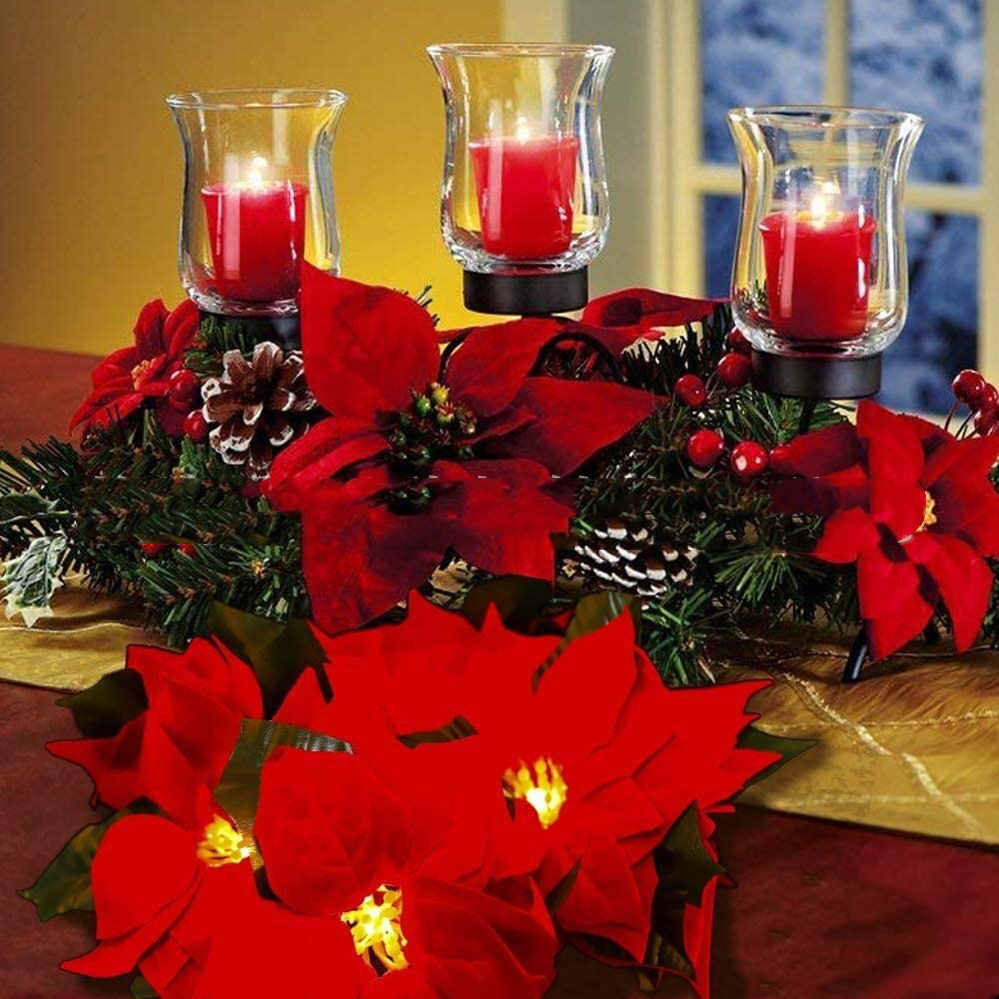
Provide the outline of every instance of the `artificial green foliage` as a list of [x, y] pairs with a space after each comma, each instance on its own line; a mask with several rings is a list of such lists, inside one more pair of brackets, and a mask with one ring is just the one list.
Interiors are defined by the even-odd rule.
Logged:
[[[644, 603], [642, 644], [668, 682], [685, 685], [709, 681], [712, 676], [705, 649], [712, 636], [736, 633], [753, 614], [813, 622], [818, 616], [835, 624], [857, 624], [857, 616], [849, 614], [851, 597], [855, 592], [855, 574], [820, 562], [810, 556], [821, 530], [819, 518], [773, 514], [765, 478], [744, 484], [729, 470], [726, 456], [710, 471], [697, 470], [685, 456], [686, 443], [694, 431], [707, 427], [721, 434], [729, 449], [743, 441], [756, 441], [768, 450], [795, 437], [802, 420], [802, 404], [793, 400], [778, 400], [748, 386], [732, 391], [710, 391], [708, 402], [695, 410], [672, 395], [672, 386], [683, 373], [697, 373], [711, 388], [714, 369], [726, 350], [725, 335], [731, 327], [729, 309], [720, 305], [698, 330], [689, 325], [684, 335], [652, 342], [625, 353], [624, 376], [629, 384], [670, 395], [670, 401], [633, 433], [585, 469], [577, 494], [579, 513], [573, 532], [584, 539], [608, 520], [625, 513], [654, 523], [659, 531], [700, 552], [692, 586], [678, 587], [662, 598]], [[835, 406], [822, 402], [811, 415], [810, 426], [815, 429], [846, 418]]]
[[93, 686], [78, 693], [66, 696], [55, 703], [71, 710], [75, 723], [81, 734], [89, 738], [107, 738], [116, 735], [125, 724], [136, 717], [149, 706], [141, 675], [134, 670], [126, 668], [103, 675]]
[[[20, 455], [0, 451], [0, 560], [16, 560], [47, 539], [61, 539], [55, 580], [74, 568], [83, 572], [93, 587], [134, 597], [146, 611], [150, 624], [161, 630], [170, 644], [179, 645], [205, 630], [207, 616], [215, 600], [279, 621], [308, 617], [309, 606], [301, 566], [299, 517], [277, 513], [247, 485], [242, 469], [227, 466], [209, 446], [167, 436], [150, 410], [137, 419], [90, 431], [82, 450], [54, 438], [43, 444], [28, 444]], [[154, 554], [143, 548], [149, 543], [159, 547]]]

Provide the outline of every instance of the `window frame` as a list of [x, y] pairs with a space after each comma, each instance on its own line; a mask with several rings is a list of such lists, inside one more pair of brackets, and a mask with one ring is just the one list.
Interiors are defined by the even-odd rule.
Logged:
[[[651, 255], [647, 270], [654, 284], [679, 294], [703, 295], [705, 278], [703, 219], [704, 198], [711, 195], [741, 195], [739, 167], [702, 160], [702, 105], [699, 0], [625, 0], [641, 10], [645, 38], [634, 41], [645, 46], [650, 68], [643, 93], [634, 95], [646, 108], [647, 133], [634, 152], [644, 160], [648, 201], [644, 237]], [[971, 216], [979, 220], [979, 302], [978, 367], [990, 380], [999, 381], [999, 4], [984, 3], [983, 159], [981, 181], [978, 185], [913, 182], [906, 186], [906, 207], [911, 209]], [[610, 35], [621, 22], [616, 3], [600, 0], [503, 0], [502, 29], [506, 41], [571, 39], [573, 22], [581, 18], [590, 32], [604, 20]], [[850, 0], [825, 0], [824, 102], [833, 105], [848, 104], [850, 89], [849, 60]], [[616, 274], [613, 262], [602, 265], [603, 285], [635, 284], [637, 275]]]

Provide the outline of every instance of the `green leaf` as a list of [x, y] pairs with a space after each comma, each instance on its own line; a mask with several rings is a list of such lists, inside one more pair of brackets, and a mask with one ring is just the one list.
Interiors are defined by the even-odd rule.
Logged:
[[671, 828], [653, 855], [659, 880], [654, 898], [650, 940], [646, 955], [646, 964], [652, 967], [669, 968], [689, 977], [693, 974], [693, 967], [683, 948], [683, 926], [685, 905], [700, 906], [705, 888], [714, 877], [725, 875], [725, 871], [709, 853], [700, 832], [696, 802], [690, 806]]
[[19, 891], [19, 895], [34, 904], [40, 921], [44, 922], [56, 915], [72, 911], [93, 909], [93, 902], [91, 892], [90, 869], [99, 844], [110, 827], [121, 818], [130, 814], [155, 812], [155, 807], [145, 802], [139, 802], [111, 815], [101, 822], [88, 825], [74, 835], [47, 867], [32, 886]]
[[739, 748], [767, 751], [779, 754], [782, 758], [747, 781], [747, 786], [763, 780], [790, 761], [816, 744], [816, 740], [799, 740], [774, 735], [761, 730], [753, 726], [746, 726], [736, 743]]
[[55, 589], [62, 585], [62, 576], [68, 539], [61, 533], [33, 538], [26, 549], [20, 554], [0, 564], [3, 574], [0, 584], [0, 597], [6, 601], [6, 616], [11, 619], [20, 613], [27, 627], [32, 627], [39, 618], [52, 615], [51, 599]]
[[[261, 772], [264, 764], [272, 752], [279, 747], [286, 746], [316, 752], [353, 752], [351, 746], [345, 741], [293, 725], [244, 718], [240, 736], [215, 791], [215, 799], [225, 810], [247, 840], [252, 842], [252, 832], [259, 798]], [[250, 859], [256, 869], [262, 863], [255, 847]]]
[[641, 601], [631, 595], [612, 591], [604, 591], [585, 596], [579, 600], [573, 617], [566, 631], [566, 641], [571, 641], [597, 630], [615, 619], [626, 610], [631, 614], [637, 631], [641, 616]]
[[266, 714], [274, 713], [305, 668], [320, 665], [326, 658], [307, 620], [293, 619], [284, 623], [251, 614], [215, 601], [208, 614], [204, 629], [205, 633], [215, 636], [232, 651], [247, 661], [253, 669], [262, 690]]
[[93, 738], [102, 738], [116, 735], [125, 724], [136, 717], [149, 706], [140, 673], [127, 668], [104, 675], [96, 684], [81, 692], [61, 698], [56, 703], [71, 710], [76, 724], [82, 735]]
[[682, 894], [686, 903], [700, 906], [704, 888], [714, 877], [727, 874], [725, 870], [708, 852], [699, 828], [697, 806], [693, 803], [670, 829], [655, 855], [657, 869], [660, 876], [660, 887], [666, 886], [669, 891]]
[[477, 627], [481, 627], [490, 605], [495, 606], [505, 626], [514, 631], [527, 631], [536, 621], [542, 611], [552, 598], [552, 587], [541, 579], [510, 575], [495, 578], [475, 587], [467, 594], [460, 612]]
[[157, 994], [149, 983], [141, 974], [132, 980], [130, 990], [133, 999], [157, 999]]

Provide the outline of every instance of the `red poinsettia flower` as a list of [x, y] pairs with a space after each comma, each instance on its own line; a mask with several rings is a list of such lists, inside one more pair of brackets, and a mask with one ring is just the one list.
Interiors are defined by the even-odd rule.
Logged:
[[303, 512], [303, 563], [315, 619], [328, 632], [349, 629], [381, 615], [427, 578], [450, 548], [484, 570], [552, 579], [555, 564], [549, 536], [566, 530], [574, 510], [562, 480], [599, 449], [619, 439], [655, 410], [656, 396], [611, 383], [570, 381], [530, 375], [541, 351], [563, 328], [555, 320], [531, 319], [470, 330], [443, 364], [431, 315], [406, 295], [337, 278], [304, 265], [301, 298], [303, 347], [310, 388], [323, 406], [334, 414], [284, 451], [276, 460], [264, 490], [278, 509]]
[[921, 632], [941, 599], [951, 616], [957, 648], [965, 651], [978, 635], [994, 580], [984, 558], [999, 556], [999, 496], [987, 477], [999, 456], [999, 440], [993, 437], [960, 439], [920, 418], [895, 414], [872, 402], [863, 402], [858, 409], [856, 427], [844, 424], [798, 438], [776, 454], [772, 465], [778, 473], [803, 476], [774, 486], [775, 506], [782, 512], [822, 513], [829, 516], [814, 554], [825, 562], [857, 564], [860, 607], [875, 658], [887, 656]]
[[591, 300], [583, 311], [582, 321], [586, 326], [600, 328], [602, 342], [618, 352], [641, 338], [657, 338], [659, 328], [680, 327], [709, 318], [717, 307], [726, 303], [727, 299], [703, 299], [687, 298], [643, 288], [629, 288]]
[[[692, 802], [708, 812], [730, 797], [753, 775], [774, 762], [774, 755], [734, 748], [737, 734], [752, 719], [743, 712], [746, 699], [762, 685], [741, 684], [691, 691], [668, 691], [636, 644], [628, 615], [574, 642], [542, 671], [559, 649], [560, 638], [530, 638], [507, 631], [492, 611], [479, 631], [457, 615], [440, 610], [414, 593], [404, 624], [328, 638], [321, 636], [329, 661], [327, 671], [335, 695], [328, 705], [320, 699], [314, 678], [303, 681], [288, 701], [289, 720], [348, 738], [360, 754], [391, 771], [402, 751], [431, 773], [446, 775], [462, 797], [447, 807], [474, 802], [475, 813], [492, 824], [493, 876], [531, 870], [545, 895], [570, 877], [571, 889], [555, 915], [564, 932], [612, 939], [640, 962], [645, 955], [657, 878], [652, 852]], [[452, 754], [446, 767], [431, 763], [441, 746], [430, 741], [399, 751], [398, 738], [435, 732], [459, 718], [467, 736], [445, 744]], [[386, 731], [397, 739], [395, 752], [384, 745]]]
[[171, 375], [182, 367], [185, 352], [190, 348], [198, 329], [199, 316], [196, 304], [188, 299], [169, 313], [161, 300], [151, 301], [141, 310], [134, 329], [135, 345], [114, 351], [92, 371], [93, 390], [72, 416], [70, 430], [82, 424], [85, 430], [91, 426], [106, 426], [125, 419], [149, 400], [157, 401], [157, 413], [166, 431], [173, 436], [180, 436], [185, 413], [175, 411], [166, 401]]
[[148, 798], [177, 820], [193, 825], [196, 821], [198, 794], [215, 788], [237, 740], [243, 717], [262, 718], [263, 710], [259, 686], [250, 668], [217, 642], [196, 638], [182, 654], [136, 644], [128, 648], [126, 664], [142, 676], [149, 707], [110, 738], [87, 738], [49, 743], [51, 753], [84, 767], [95, 782], [95, 797], [114, 808], [123, 808], [142, 796]]
[[464, 870], [464, 830], [479, 819], [475, 812], [439, 809], [435, 788], [453, 776], [448, 769], [449, 747], [438, 745], [419, 758], [420, 769], [404, 766], [389, 775], [378, 775], [360, 755], [278, 750], [264, 766], [255, 830], [271, 888], [283, 903], [298, 913], [338, 922], [349, 949], [340, 944], [328, 954], [328, 976], [344, 999], [407, 997], [434, 999], [540, 997], [554, 978], [555, 935], [541, 895], [527, 877], [489, 885]]
[[84, 956], [62, 963], [64, 970], [102, 979], [126, 974], [138, 966], [160, 996], [194, 996], [200, 975], [200, 965], [214, 938], [259, 897], [248, 858], [251, 848], [204, 791], [199, 796], [198, 817], [190, 827], [156, 815], [131, 814], [116, 821], [102, 839], [90, 871], [91, 885], [97, 919], [98, 947]]

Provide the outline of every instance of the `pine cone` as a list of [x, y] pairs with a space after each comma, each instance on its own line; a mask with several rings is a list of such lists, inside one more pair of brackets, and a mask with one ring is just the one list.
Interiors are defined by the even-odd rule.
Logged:
[[223, 372], [219, 377], [206, 379], [202, 386], [203, 416], [210, 426], [209, 443], [228, 465], [243, 465], [252, 479], [259, 480], [266, 476], [276, 450], [288, 443], [305, 425], [304, 415], [317, 404], [304, 379], [302, 354], [297, 351], [284, 352], [276, 343], [265, 341], [255, 345], [252, 356], [249, 360], [238, 350], [227, 351], [223, 356]]
[[625, 514], [608, 519], [604, 526], [594, 530], [590, 537], [578, 541], [575, 550], [579, 574], [597, 581], [603, 586], [611, 586], [649, 598], [660, 598], [678, 587], [691, 587], [699, 551], [659, 531], [654, 517]]

